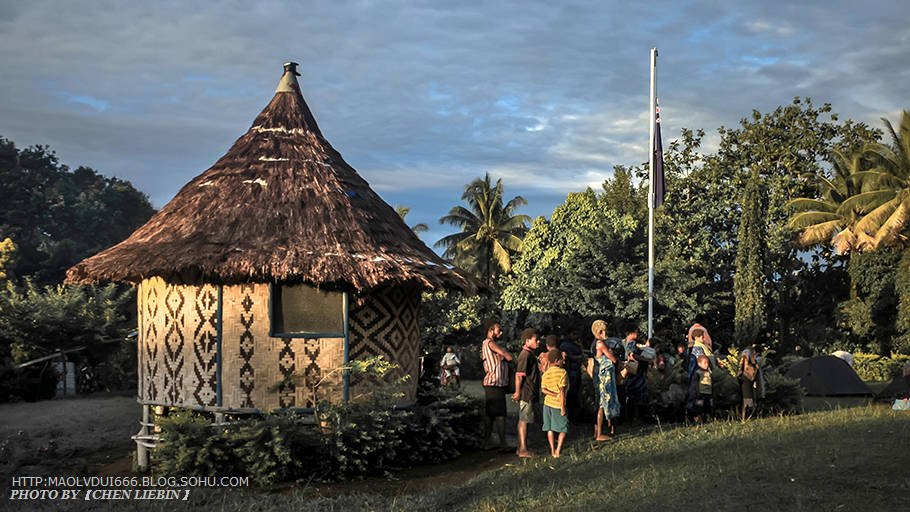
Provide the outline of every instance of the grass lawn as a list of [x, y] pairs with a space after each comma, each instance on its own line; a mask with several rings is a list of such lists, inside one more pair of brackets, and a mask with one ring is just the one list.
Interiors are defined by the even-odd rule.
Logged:
[[528, 508], [573, 510], [594, 509], [609, 510], [711, 509], [732, 510], [896, 510], [907, 506], [906, 496], [910, 488], [910, 451], [902, 448], [910, 437], [910, 415], [895, 413], [880, 405], [784, 417], [769, 418], [748, 422], [718, 422], [700, 427], [677, 428], [671, 431], [624, 439], [612, 444], [575, 443], [568, 459], [555, 461], [544, 459], [510, 467], [496, 474], [485, 475], [467, 487], [465, 494], [474, 498], [462, 504], [466, 510], [506, 510], [522, 503]]
[[[307, 486], [271, 493], [226, 489], [193, 490], [188, 501], [178, 505], [229, 511], [289, 510], [468, 510], [491, 511], [544, 510], [726, 510], [749, 511], [782, 510], [792, 511], [839, 510], [886, 511], [907, 510], [910, 487], [910, 415], [880, 404], [810, 413], [797, 416], [764, 418], [747, 422], [719, 421], [704, 426], [658, 429], [648, 434], [620, 436], [616, 441], [596, 444], [582, 437], [571, 444], [558, 461], [545, 456], [529, 460], [514, 459], [504, 467], [480, 474], [463, 485], [399, 495], [355, 493], [322, 498]], [[117, 502], [116, 510], [172, 510], [176, 504]], [[72, 510], [105, 509], [111, 504], [80, 501]], [[32, 503], [33, 507], [58, 511], [62, 503]]]

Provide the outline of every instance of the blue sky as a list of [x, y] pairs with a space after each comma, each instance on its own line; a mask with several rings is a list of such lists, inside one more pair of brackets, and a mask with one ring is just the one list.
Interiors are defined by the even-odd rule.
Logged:
[[85, 165], [131, 181], [160, 208], [188, 181], [212, 165], [248, 127], [272, 96], [285, 60], [301, 62], [303, 93], [325, 136], [389, 204], [411, 206], [408, 221], [428, 223], [432, 230], [422, 237], [431, 244], [451, 230], [437, 222], [459, 200], [464, 184], [486, 172], [505, 181], [507, 198], [520, 194], [530, 202], [523, 212], [533, 216], [550, 214], [569, 192], [600, 184], [617, 164], [634, 165], [647, 160], [648, 52], [659, 47], [659, 94], [665, 147], [685, 127], [706, 129], [709, 150], [721, 125], [734, 126], [754, 109], [768, 111], [801, 95], [818, 104], [829, 102], [841, 116], [881, 127], [880, 116], [896, 120], [901, 109], [910, 108], [910, 20], [901, 2], [647, 2], [370, 2], [109, 2], [0, 1], [0, 134], [23, 146], [48, 143], [69, 166]]

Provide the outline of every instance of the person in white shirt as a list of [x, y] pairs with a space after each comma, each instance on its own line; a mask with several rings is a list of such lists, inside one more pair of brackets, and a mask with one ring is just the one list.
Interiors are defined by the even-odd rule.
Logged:
[[457, 387], [460, 383], [460, 360], [454, 352], [453, 346], [448, 346], [440, 364], [441, 370], [441, 386], [453, 385]]

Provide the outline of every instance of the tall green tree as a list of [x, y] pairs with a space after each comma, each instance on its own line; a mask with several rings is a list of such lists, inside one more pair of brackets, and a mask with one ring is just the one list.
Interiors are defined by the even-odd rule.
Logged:
[[[729, 169], [716, 164], [714, 159], [700, 151], [704, 131], [683, 129], [680, 137], [670, 141], [664, 153], [664, 165], [667, 186], [666, 201], [657, 211], [655, 219], [655, 329], [666, 338], [676, 338], [695, 322], [708, 326], [714, 339], [731, 340], [734, 315], [732, 294], [739, 214], [730, 183]], [[648, 176], [644, 167], [639, 176]]]
[[762, 200], [763, 196], [758, 168], [753, 168], [750, 178], [747, 182], [742, 201], [742, 212], [739, 230], [740, 236], [736, 259], [736, 272], [734, 281], [735, 315], [735, 339], [741, 346], [753, 343], [757, 340], [760, 332], [765, 327], [765, 279], [764, 264], [765, 242]]
[[[644, 328], [647, 324], [647, 183], [634, 178], [647, 175], [646, 169], [616, 166], [612, 177], [605, 181], [600, 192], [589, 189], [584, 192], [569, 194], [564, 203], [555, 209], [550, 219], [537, 218], [525, 240], [525, 248], [502, 294], [504, 310], [527, 310], [536, 325], [571, 325], [576, 329], [594, 317], [602, 317], [613, 324], [611, 335], [631, 324]], [[682, 137], [671, 142], [664, 155], [668, 201], [657, 211], [655, 283], [655, 334], [664, 339], [678, 339], [695, 320], [723, 327], [723, 322], [709, 323], [728, 310], [732, 325], [732, 301], [729, 291], [724, 293], [722, 276], [732, 276], [732, 257], [729, 264], [723, 262], [736, 232], [728, 226], [730, 215], [723, 213], [727, 198], [714, 196], [713, 179], [702, 172], [702, 158], [697, 151], [703, 133], [685, 130]]]
[[897, 317], [895, 323], [895, 327], [899, 334], [893, 341], [892, 349], [899, 353], [910, 355], [910, 300], [906, 299], [910, 296], [910, 251], [904, 250], [902, 253], [901, 259], [898, 263], [895, 278], [895, 294], [897, 298]]
[[444, 256], [451, 259], [455, 264], [475, 273], [489, 285], [493, 285], [497, 277], [511, 272], [513, 257], [522, 251], [523, 239], [531, 220], [529, 216], [515, 213], [517, 209], [528, 202], [519, 195], [503, 204], [504, 188], [500, 178], [493, 184], [488, 173], [482, 178], [478, 178], [468, 184], [461, 199], [468, 205], [452, 207], [448, 215], [440, 218], [440, 223], [454, 226], [461, 230], [439, 240], [434, 246], [445, 248]]
[[38, 284], [60, 283], [68, 268], [79, 261], [121, 241], [150, 218], [154, 211], [146, 195], [135, 189], [128, 181], [103, 176], [88, 167], [79, 167], [73, 171], [59, 162], [54, 152], [44, 145], [18, 150], [13, 142], [0, 137], [0, 218], [0, 240], [9, 237], [19, 247], [15, 272], [18, 277], [29, 276]]
[[851, 257], [848, 270], [853, 288], [850, 299], [843, 302], [840, 307], [843, 319], [852, 333], [851, 341], [856, 348], [886, 356], [890, 355], [893, 340], [898, 336], [898, 296], [896, 292], [896, 278], [898, 274], [898, 265], [901, 260], [901, 251], [883, 247], [878, 250], [858, 252]]
[[[845, 154], [852, 154], [877, 137], [879, 132], [862, 123], [840, 122], [828, 103], [818, 108], [808, 99], [795, 98], [792, 103], [765, 114], [755, 111], [735, 129], [720, 128], [721, 140], [716, 154], [706, 158], [706, 166], [716, 168], [723, 184], [729, 198], [742, 198], [748, 180], [757, 172], [764, 195], [761, 216], [765, 228], [763, 269], [767, 307], [765, 328], [773, 342], [786, 345], [784, 349], [794, 348], [799, 339], [813, 334], [805, 331], [804, 315], [793, 306], [805, 284], [803, 280], [811, 260], [801, 249], [793, 245], [794, 233], [789, 224], [792, 212], [791, 201], [798, 198], [817, 197], [817, 176], [828, 176], [828, 158], [834, 148]], [[816, 248], [812, 251], [831, 251], [825, 248]], [[741, 218], [742, 210], [733, 214]]]
[[[829, 276], [819, 278], [832, 282], [831, 276], [850, 276], [849, 300], [840, 304], [839, 308], [846, 316], [854, 333], [860, 333], [868, 329], [853, 329], [854, 326], [865, 324], [860, 318], [862, 312], [871, 311], [861, 296], [854, 277], [865, 264], [861, 259], [860, 250], [869, 246], [871, 238], [856, 227], [863, 215], [863, 210], [850, 199], [862, 194], [861, 186], [864, 169], [862, 153], [858, 151], [849, 156], [838, 150], [832, 150], [831, 160], [831, 176], [817, 175], [818, 196], [793, 199], [789, 205], [795, 212], [788, 225], [798, 234], [794, 240], [795, 247], [805, 249], [819, 246], [824, 260], [837, 260], [841, 255], [848, 254], [849, 262], [846, 274], [829, 268]], [[803, 300], [812, 300], [812, 295], [804, 287]], [[821, 259], [815, 254], [814, 265], [818, 268]], [[834, 248], [834, 254], [827, 252], [826, 248]]]
[[100, 285], [74, 285], [38, 286], [28, 278], [20, 285], [8, 284], [0, 295], [0, 345], [11, 347], [12, 355], [17, 363], [80, 346], [88, 347], [80, 355], [99, 361], [107, 356], [107, 350], [98, 343], [106, 339], [121, 338], [134, 326], [135, 290], [114, 284]]
[[851, 330], [863, 346], [886, 356], [893, 350], [910, 354], [910, 270], [910, 251], [908, 247], [908, 221], [910, 217], [910, 111], [904, 110], [897, 131], [888, 119], [882, 118], [891, 143], [872, 142], [863, 147], [863, 156], [868, 159], [868, 170], [861, 172], [863, 191], [848, 200], [866, 214], [857, 222], [856, 229], [869, 238], [865, 247], [873, 249], [857, 257], [851, 257], [850, 274], [854, 284], [850, 300], [843, 303], [843, 311]]
[[[504, 309], [587, 318], [601, 315], [609, 317], [618, 325], [628, 320], [640, 321], [645, 307], [646, 271], [643, 218], [614, 208], [606, 191], [599, 194], [589, 188], [583, 192], [569, 194], [565, 202], [555, 209], [550, 220], [538, 216], [525, 239], [525, 248], [515, 266], [515, 272], [502, 294]], [[604, 187], [627, 197], [633, 191], [639, 200], [634, 203], [637, 210], [646, 203], [640, 187], [627, 188], [623, 168], [618, 168], [619, 179], [607, 180]]]

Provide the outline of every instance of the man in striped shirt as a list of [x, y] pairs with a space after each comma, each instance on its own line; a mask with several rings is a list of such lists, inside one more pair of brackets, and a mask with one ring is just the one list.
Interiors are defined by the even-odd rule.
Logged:
[[485, 397], [484, 436], [487, 447], [494, 429], [499, 437], [501, 449], [506, 449], [505, 430], [506, 402], [505, 398], [509, 380], [509, 369], [508, 364], [513, 358], [508, 352], [499, 346], [496, 342], [502, 335], [501, 326], [497, 320], [489, 320], [486, 324], [486, 337], [483, 341], [481, 353], [485, 374], [483, 381]]

